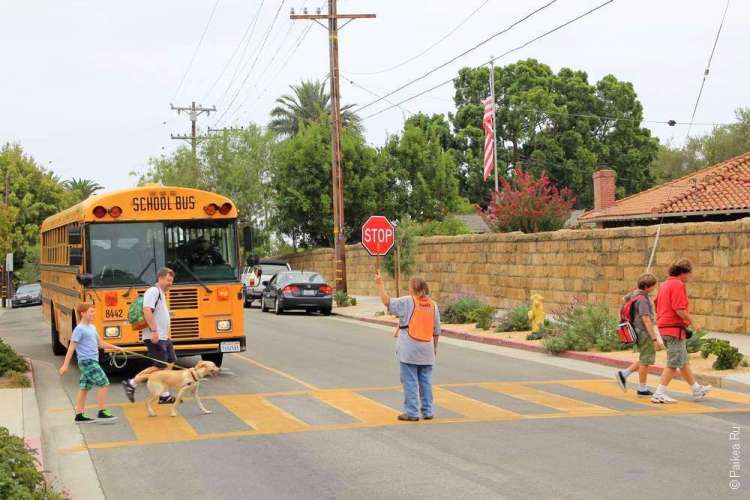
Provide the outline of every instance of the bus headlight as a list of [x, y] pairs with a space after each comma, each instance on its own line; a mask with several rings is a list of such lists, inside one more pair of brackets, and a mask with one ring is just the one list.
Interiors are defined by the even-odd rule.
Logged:
[[120, 326], [108, 326], [104, 328], [104, 337], [107, 338], [117, 338], [121, 336], [120, 330]]
[[232, 327], [232, 323], [231, 320], [218, 320], [216, 323], [216, 331], [219, 332], [227, 332], [231, 331]]

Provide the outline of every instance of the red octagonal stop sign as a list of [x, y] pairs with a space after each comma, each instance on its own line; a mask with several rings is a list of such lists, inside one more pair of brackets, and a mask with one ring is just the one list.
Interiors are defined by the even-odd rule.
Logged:
[[395, 234], [394, 227], [386, 217], [376, 215], [371, 217], [362, 225], [362, 244], [371, 256], [382, 256], [387, 254], [395, 244]]

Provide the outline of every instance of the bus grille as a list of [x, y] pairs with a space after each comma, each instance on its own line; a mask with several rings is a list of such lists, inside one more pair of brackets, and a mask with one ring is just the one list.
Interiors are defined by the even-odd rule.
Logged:
[[172, 339], [177, 340], [191, 339], [199, 337], [199, 322], [198, 318], [172, 318], [170, 331]]
[[176, 310], [183, 309], [198, 309], [198, 296], [197, 289], [174, 289], [169, 291], [169, 303], [170, 309]]

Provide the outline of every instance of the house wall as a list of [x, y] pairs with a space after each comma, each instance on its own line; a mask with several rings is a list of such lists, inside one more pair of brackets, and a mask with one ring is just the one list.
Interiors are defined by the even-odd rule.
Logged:
[[[444, 303], [463, 295], [473, 295], [499, 308], [507, 308], [527, 302], [531, 294], [538, 293], [544, 297], [547, 311], [568, 303], [573, 297], [605, 302], [616, 310], [622, 296], [635, 287], [636, 278], [646, 270], [657, 226], [609, 229], [569, 230], [535, 234], [507, 233], [420, 238], [415, 255], [414, 273], [426, 277], [435, 298]], [[688, 257], [694, 262], [694, 271], [688, 286], [692, 312], [700, 324], [713, 331], [750, 334], [750, 217], [740, 221], [667, 224], [662, 226], [653, 270], [660, 280], [665, 278], [669, 264], [677, 257]], [[373, 279], [375, 262], [359, 244], [347, 246], [347, 268], [348, 290], [351, 295], [376, 295]], [[316, 269], [331, 279], [333, 275], [333, 255], [330, 249], [286, 255], [293, 268]], [[391, 292], [396, 292], [393, 280], [387, 277], [386, 285]]]

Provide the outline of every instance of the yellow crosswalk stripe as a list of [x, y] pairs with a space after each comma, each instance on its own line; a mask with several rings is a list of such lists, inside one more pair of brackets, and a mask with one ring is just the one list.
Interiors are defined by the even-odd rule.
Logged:
[[321, 390], [309, 392], [310, 395], [327, 404], [343, 412], [364, 423], [373, 424], [390, 423], [394, 421], [399, 412], [389, 407], [355, 392], [350, 390]]
[[479, 386], [532, 403], [556, 409], [562, 412], [579, 415], [580, 414], [594, 415], [611, 414], [618, 412], [612, 409], [588, 403], [567, 397], [536, 389], [527, 385], [515, 383], [487, 383]]
[[171, 409], [171, 404], [169, 407], [163, 406], [156, 409], [158, 417], [149, 417], [144, 405], [140, 404], [134, 405], [123, 406], [122, 409], [131, 427], [139, 442], [148, 443], [170, 442], [192, 440], [197, 436], [197, 433], [182, 416], [172, 417], [168, 416]]
[[434, 402], [436, 405], [471, 419], [497, 419], [502, 420], [521, 419], [522, 415], [484, 402], [467, 397], [440, 387], [433, 387]]
[[634, 392], [623, 393], [615, 383], [607, 380], [579, 380], [575, 381], [566, 381], [561, 384], [573, 388], [619, 400], [650, 407], [657, 411], [666, 412], [688, 413], [693, 412], [699, 413], [707, 410], [706, 406], [687, 401], [681, 401], [675, 404], [656, 404], [650, 402], [650, 397], [637, 396]]
[[[716, 399], [745, 405], [750, 405], [750, 394], [741, 393], [713, 387], [704, 400], [709, 404], [711, 399]], [[671, 392], [690, 395], [692, 394], [692, 389], [687, 383], [681, 380], [675, 380], [667, 387], [667, 393]]]
[[259, 433], [292, 432], [306, 429], [310, 426], [275, 405], [261, 395], [233, 395], [229, 396], [220, 396], [215, 399], [240, 419]]

